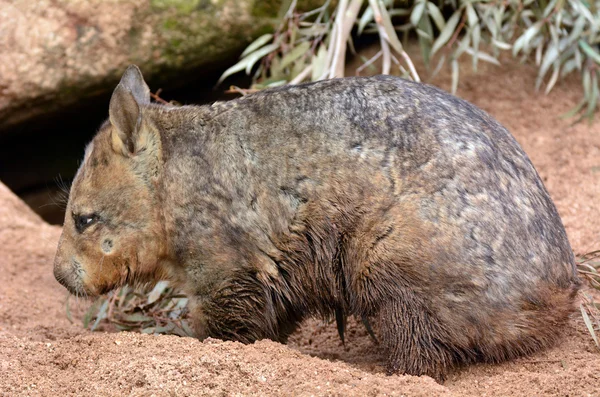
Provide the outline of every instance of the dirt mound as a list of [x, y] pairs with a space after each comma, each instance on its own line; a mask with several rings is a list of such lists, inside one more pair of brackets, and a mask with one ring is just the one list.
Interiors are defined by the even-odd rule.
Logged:
[[[65, 315], [66, 291], [54, 280], [51, 263], [61, 229], [45, 224], [4, 186], [0, 184], [0, 395], [193, 395], [212, 394], [235, 395], [529, 395], [595, 395], [600, 383], [600, 356], [578, 313], [574, 313], [561, 344], [532, 356], [497, 365], [474, 365], [454, 371], [443, 386], [426, 377], [385, 376], [376, 349], [361, 325], [350, 322], [345, 347], [340, 342], [334, 325], [313, 320], [307, 321], [285, 346], [267, 340], [246, 346], [236, 343], [167, 336], [153, 336], [131, 333], [91, 333], [81, 328], [80, 316], [87, 303], [75, 304], [73, 325]], [[574, 251], [580, 253], [600, 247], [600, 142], [600, 119], [572, 126], [556, 116], [576, 104], [580, 94], [579, 82], [574, 80], [561, 85], [550, 96], [536, 97], [533, 91], [535, 69], [511, 63], [500, 69], [485, 67], [480, 75], [463, 75], [458, 94], [488, 111], [511, 130], [532, 159], [556, 203], [566, 226]], [[437, 81], [447, 90], [449, 79], [444, 74]]]

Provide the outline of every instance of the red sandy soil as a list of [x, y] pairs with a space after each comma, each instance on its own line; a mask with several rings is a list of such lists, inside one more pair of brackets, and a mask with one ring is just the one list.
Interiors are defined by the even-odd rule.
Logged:
[[[578, 313], [574, 313], [559, 345], [534, 355], [497, 365], [480, 364], [457, 369], [442, 386], [428, 377], [384, 376], [376, 349], [361, 325], [350, 322], [345, 346], [341, 345], [334, 325], [312, 320], [303, 325], [286, 346], [269, 341], [246, 345], [209, 339], [203, 342], [190, 338], [122, 333], [93, 333], [83, 329], [79, 317], [87, 303], [79, 302], [73, 324], [65, 316], [66, 291], [52, 278], [52, 260], [61, 228], [46, 225], [4, 186], [0, 184], [0, 396], [31, 395], [147, 396], [226, 395], [382, 395], [530, 396], [535, 395], [585, 396], [600, 395], [600, 352], [595, 346]], [[557, 116], [575, 105], [580, 97], [580, 83], [575, 79], [567, 80], [547, 96], [534, 93], [535, 68], [510, 61], [502, 68], [481, 65], [479, 74], [472, 74], [467, 60], [462, 67], [458, 94], [489, 112], [511, 130], [533, 161], [559, 209], [575, 252], [580, 254], [600, 247], [600, 117], [593, 124], [581, 123], [574, 126]], [[445, 73], [433, 81], [448, 90], [450, 77]]]

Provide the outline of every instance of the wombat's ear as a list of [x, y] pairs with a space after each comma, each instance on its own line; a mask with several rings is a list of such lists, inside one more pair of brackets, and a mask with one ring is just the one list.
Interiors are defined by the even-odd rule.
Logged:
[[150, 91], [142, 76], [138, 66], [132, 65], [128, 67], [114, 91], [111, 98], [109, 108], [109, 118], [110, 122], [114, 128], [112, 139], [113, 148], [127, 155], [135, 152], [135, 141], [141, 122], [141, 116], [140, 105], [150, 104]]

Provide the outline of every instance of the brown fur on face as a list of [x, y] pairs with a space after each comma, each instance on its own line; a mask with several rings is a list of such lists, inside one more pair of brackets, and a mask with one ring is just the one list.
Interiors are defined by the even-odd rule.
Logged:
[[[54, 273], [57, 279], [74, 294], [97, 295], [127, 283], [151, 281], [165, 277], [164, 270], [158, 265], [166, 253], [164, 228], [157, 190], [157, 184], [160, 176], [158, 171], [161, 160], [160, 151], [160, 141], [153, 126], [141, 122], [141, 111], [126, 83], [133, 84], [126, 76], [113, 96], [109, 122], [105, 123], [86, 150], [85, 157], [72, 186], [63, 231], [55, 261]], [[146, 91], [136, 93], [141, 103], [150, 103]], [[76, 224], [87, 217], [91, 219], [89, 225], [78, 228]], [[131, 121], [129, 112], [138, 115]]]
[[341, 323], [347, 314], [376, 321], [389, 372], [428, 375], [441, 380], [452, 366], [479, 361], [496, 362], [536, 351], [555, 342], [571, 310], [579, 284], [573, 255], [558, 213], [534, 168], [511, 134], [482, 110], [435, 88], [387, 76], [341, 79], [273, 89], [211, 106], [174, 108], [149, 104], [148, 90], [137, 67], [130, 67], [112, 96], [108, 122], [93, 140], [72, 188], [65, 225], [55, 263], [55, 275], [71, 292], [97, 294], [128, 282], [168, 279], [180, 285], [189, 298], [192, 321], [198, 338], [215, 337], [249, 343], [264, 337], [284, 342], [306, 316], [336, 317]]

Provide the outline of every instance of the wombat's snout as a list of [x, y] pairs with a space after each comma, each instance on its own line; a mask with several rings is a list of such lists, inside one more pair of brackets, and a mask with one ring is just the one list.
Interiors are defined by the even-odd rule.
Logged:
[[80, 262], [73, 258], [63, 258], [57, 254], [54, 263], [54, 271], [53, 271], [55, 279], [68, 290], [71, 294], [78, 295], [87, 294], [82, 283], [81, 277], [84, 272]]

